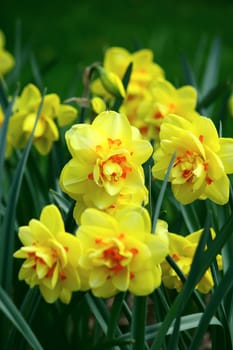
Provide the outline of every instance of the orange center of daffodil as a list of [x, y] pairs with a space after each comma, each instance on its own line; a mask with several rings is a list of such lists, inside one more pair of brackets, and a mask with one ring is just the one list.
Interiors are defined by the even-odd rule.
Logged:
[[[182, 155], [177, 156], [173, 166], [174, 172], [173, 170], [172, 174], [178, 183], [182, 183], [186, 182], [194, 184], [193, 183], [199, 178], [205, 177], [205, 181], [207, 184], [211, 184], [213, 180], [207, 175], [208, 167], [208, 162], [203, 159], [199, 154], [195, 152], [190, 150], [186, 150]], [[202, 139], [202, 135], [200, 135], [200, 140]]]
[[[40, 249], [38, 246], [38, 253], [36, 250], [28, 253], [28, 258], [30, 262], [30, 264], [33, 270], [35, 270], [39, 275], [41, 270], [45, 271], [45, 275], [44, 277], [52, 279], [54, 275], [56, 269], [58, 266], [58, 278], [61, 280], [65, 280], [67, 277], [62, 269], [61, 264], [62, 264], [59, 259], [59, 252], [54, 248], [49, 248], [49, 249], [46, 255], [42, 254], [41, 254]], [[68, 250], [68, 247], [63, 247], [65, 252], [69, 251]], [[43, 258], [41, 255], [44, 255]], [[36, 245], [35, 243], [34, 246]]]
[[102, 186], [104, 182], [108, 182], [115, 183], [122, 179], [126, 178], [128, 173], [132, 172], [132, 168], [128, 164], [126, 155], [121, 153], [123, 151], [119, 150], [119, 153], [115, 153], [115, 150], [121, 146], [122, 142], [120, 139], [114, 139], [108, 138], [108, 143], [107, 152], [114, 152], [114, 154], [108, 155], [106, 158], [106, 150], [100, 145], [96, 145], [96, 150], [99, 154], [99, 157], [96, 162], [93, 172], [88, 175], [88, 180], [95, 180], [96, 184]]
[[[95, 241], [96, 244], [100, 246], [100, 249], [95, 256], [98, 259], [96, 261], [98, 265], [102, 263], [103, 267], [104, 265], [110, 273], [107, 278], [111, 278], [112, 273], [116, 275], [129, 265], [134, 255], [138, 254], [138, 249], [134, 247], [128, 248], [124, 245], [122, 241], [124, 240], [125, 236], [122, 232], [116, 239], [107, 239], [97, 238]], [[134, 274], [130, 274], [131, 280], [134, 276]]]

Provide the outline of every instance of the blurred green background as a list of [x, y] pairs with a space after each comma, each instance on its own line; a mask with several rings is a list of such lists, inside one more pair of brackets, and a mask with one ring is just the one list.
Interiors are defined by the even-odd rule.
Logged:
[[112, 46], [122, 46], [131, 51], [145, 47], [152, 49], [155, 55], [155, 61], [165, 69], [167, 79], [175, 83], [182, 83], [181, 54], [185, 55], [188, 61], [198, 74], [201, 69], [201, 58], [203, 54], [207, 56], [210, 46], [215, 37], [220, 37], [222, 46], [220, 78], [224, 80], [232, 80], [233, 46], [232, 24], [233, 18], [233, 0], [175, 0], [160, 0], [154, 1], [150, 0], [86, 1], [59, 0], [55, 1], [34, 0], [6, 1], [1, 5], [0, 20], [0, 28], [5, 32], [7, 40], [6, 48], [14, 53], [17, 48], [16, 43], [21, 36], [21, 51], [23, 59], [25, 58], [24, 67], [18, 75], [17, 79], [23, 84], [32, 81], [32, 72], [30, 62], [32, 53], [40, 68], [43, 84], [47, 87], [49, 92], [55, 92], [65, 97], [73, 93], [78, 94], [82, 89], [82, 74], [84, 67], [95, 61], [102, 61], [105, 48]]

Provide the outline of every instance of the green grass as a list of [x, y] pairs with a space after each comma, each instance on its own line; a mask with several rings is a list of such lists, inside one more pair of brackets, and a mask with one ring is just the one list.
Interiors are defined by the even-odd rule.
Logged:
[[[13, 0], [5, 3], [0, 15], [0, 23], [7, 36], [7, 48], [14, 50], [16, 25], [17, 21], [21, 23], [21, 35], [24, 48], [29, 46], [39, 64], [44, 83], [48, 89], [65, 97], [69, 95], [70, 89], [75, 93], [79, 93], [82, 89], [82, 69], [93, 62], [102, 60], [104, 49], [110, 46], [122, 46], [132, 51], [140, 47], [149, 47], [155, 52], [155, 59], [165, 70], [168, 79], [176, 83], [184, 83], [184, 81], [177, 81], [177, 77], [182, 77], [180, 57], [184, 53], [191, 65], [199, 72], [198, 63], [200, 52], [207, 52], [211, 42], [216, 36], [220, 36], [222, 44], [221, 67], [220, 75], [223, 80], [232, 80], [231, 66], [233, 59], [232, 27], [233, 5], [232, 1], [186, 1], [182, 0], [174, 1], [130, 0], [109, 2], [105, 0], [81, 1], [54, 1], [34, 0], [33, 2], [25, 0], [19, 1]], [[32, 79], [31, 68], [27, 65], [19, 76], [22, 85]]]

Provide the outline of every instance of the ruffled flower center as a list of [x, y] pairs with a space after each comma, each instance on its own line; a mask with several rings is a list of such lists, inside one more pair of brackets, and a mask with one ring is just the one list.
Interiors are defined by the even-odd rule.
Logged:
[[[88, 179], [96, 181], [94, 182], [99, 186], [103, 186], [103, 182], [108, 182], [113, 184], [118, 182], [121, 180], [126, 178], [128, 174], [132, 171], [132, 167], [128, 163], [127, 156], [127, 152], [118, 148], [122, 145], [122, 141], [119, 139], [114, 139], [108, 138], [108, 146], [106, 151], [101, 145], [96, 145], [96, 151], [98, 152], [99, 156], [96, 161], [96, 163], [94, 167], [93, 172], [88, 175]], [[117, 149], [119, 149], [119, 153], [116, 152]]]
[[171, 174], [173, 178], [172, 182], [175, 184], [179, 184], [188, 183], [193, 184], [199, 180], [205, 180], [206, 184], [211, 184], [213, 180], [208, 176], [208, 162], [201, 157], [201, 155], [196, 152], [187, 149], [184, 153], [176, 157], [172, 170]]
[[[28, 257], [26, 265], [35, 271], [36, 274], [39, 279], [46, 278], [53, 280], [53, 283], [56, 284], [58, 280], [65, 280], [67, 277], [64, 271], [64, 268], [67, 263], [67, 255], [68, 247], [62, 247], [58, 249], [51, 247], [41, 247], [36, 244], [35, 243], [28, 253]], [[62, 249], [62, 252], [58, 251]]]
[[97, 238], [95, 241], [96, 245], [96, 249], [91, 251], [89, 254], [89, 258], [91, 259], [94, 266], [101, 266], [105, 268], [109, 279], [112, 275], [116, 275], [119, 273], [129, 265], [136, 254], [138, 254], [138, 249], [135, 247], [128, 248], [123, 241], [125, 236], [122, 232], [117, 238]]

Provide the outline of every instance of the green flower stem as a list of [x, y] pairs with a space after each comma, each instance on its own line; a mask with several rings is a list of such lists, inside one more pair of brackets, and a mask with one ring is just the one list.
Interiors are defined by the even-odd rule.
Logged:
[[[180, 269], [178, 265], [177, 265], [172, 257], [168, 255], [166, 258], [167, 261], [177, 274], [183, 283], [185, 283], [186, 279], [186, 277]], [[206, 310], [205, 309], [205, 304], [198, 293], [194, 290], [193, 291], [193, 298], [197, 305], [200, 309], [202, 311]]]
[[152, 229], [152, 233], [155, 233], [156, 226], [162, 204], [162, 203], [165, 193], [169, 177], [174, 161], [175, 161], [176, 154], [175, 151], [171, 158], [166, 174], [163, 181], [159, 195], [157, 199], [157, 202], [154, 214]]
[[107, 334], [107, 338], [112, 339], [110, 338], [114, 338], [118, 324], [119, 319], [123, 304], [123, 303], [125, 296], [126, 293], [122, 293], [124, 292], [117, 294], [114, 299], [111, 310], [110, 317]]
[[131, 331], [132, 337], [135, 341], [131, 346], [131, 350], [143, 350], [149, 348], [146, 346], [145, 348], [145, 340], [146, 320], [147, 298], [148, 297], [142, 296], [135, 296], [134, 299], [133, 311], [132, 320], [132, 326]]

